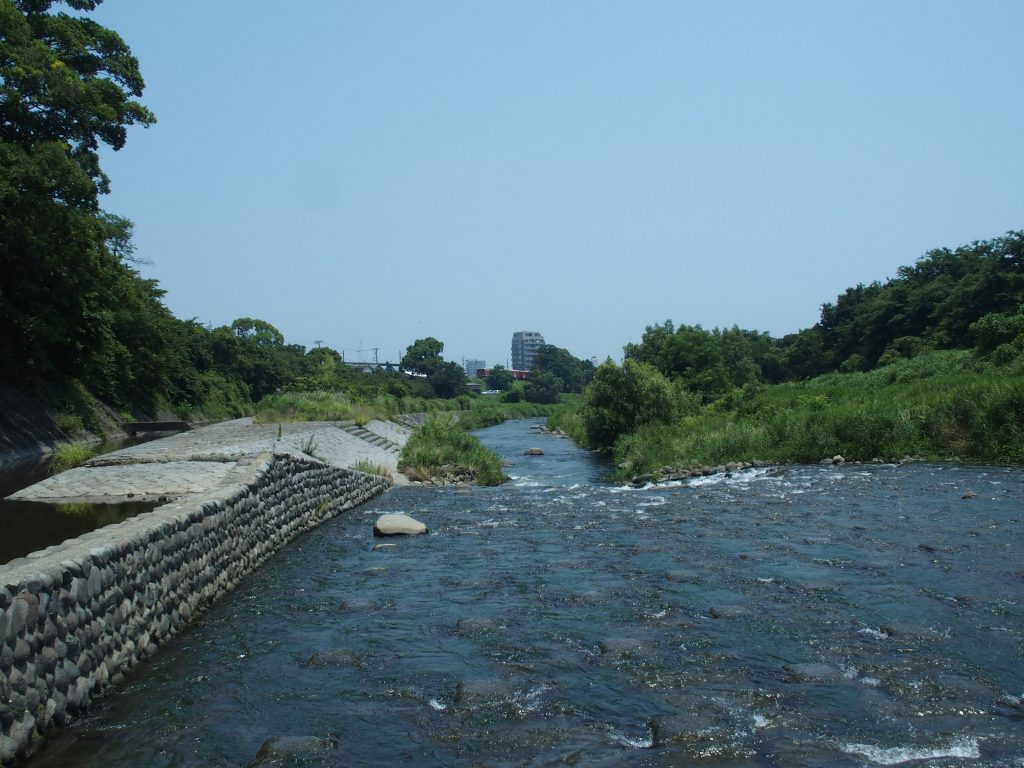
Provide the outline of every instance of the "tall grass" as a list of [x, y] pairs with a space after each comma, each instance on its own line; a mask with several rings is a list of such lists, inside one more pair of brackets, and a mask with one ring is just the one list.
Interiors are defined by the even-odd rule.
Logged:
[[555, 406], [526, 403], [507, 404], [485, 398], [465, 396], [450, 399], [403, 397], [381, 394], [366, 398], [354, 398], [347, 392], [318, 390], [276, 393], [265, 397], [257, 404], [255, 419], [258, 423], [274, 423], [304, 421], [353, 421], [361, 426], [374, 419], [387, 419], [397, 414], [410, 413], [443, 413], [460, 412], [468, 430], [491, 426], [507, 419], [546, 416]]
[[395, 397], [382, 396], [369, 402], [357, 402], [343, 392], [325, 391], [306, 391], [302, 392], [286, 392], [269, 395], [261, 399], [257, 406], [255, 420], [260, 423], [307, 421], [353, 421], [365, 423], [375, 418], [385, 419], [399, 411]]
[[[621, 474], [649, 472], [664, 466], [686, 466], [758, 459], [777, 461], [813, 462], [839, 454], [850, 460], [886, 459], [911, 455], [935, 459], [957, 458], [974, 461], [1024, 464], [1024, 379], [1013, 370], [979, 363], [964, 351], [929, 353], [866, 373], [832, 374], [808, 381], [738, 390], [674, 425], [649, 425], [619, 439], [613, 450], [616, 463], [629, 466]], [[579, 413], [559, 413], [549, 421], [578, 439]]]
[[507, 479], [503, 471], [500, 457], [482, 445], [477, 437], [469, 434], [458, 424], [447, 418], [432, 418], [414, 430], [404, 446], [398, 466], [399, 470], [412, 479], [427, 480], [452, 475], [469, 475], [479, 485], [499, 485]]
[[377, 475], [386, 478], [389, 482], [394, 483], [394, 478], [392, 472], [388, 467], [365, 460], [360, 460], [350, 467], [352, 469], [367, 474]]
[[71, 443], [58, 445], [52, 453], [50, 464], [52, 474], [58, 474], [67, 470], [81, 465], [95, 456], [95, 451], [91, 446], [80, 443]]

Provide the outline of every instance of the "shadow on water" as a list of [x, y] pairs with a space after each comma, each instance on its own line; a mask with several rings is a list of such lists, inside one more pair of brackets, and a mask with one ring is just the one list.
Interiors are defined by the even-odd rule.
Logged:
[[[150, 502], [131, 502], [107, 504], [55, 504], [6, 500], [7, 496], [49, 477], [51, 454], [46, 454], [19, 461], [0, 464], [0, 565], [5, 563], [100, 528], [152, 510], [157, 504]], [[153, 439], [147, 437], [110, 441], [96, 446], [96, 454], [103, 454]]]
[[111, 504], [54, 504], [35, 502], [0, 501], [0, 530], [4, 534], [0, 538], [0, 565], [61, 542], [154, 509], [157, 504], [150, 502], [131, 502]]

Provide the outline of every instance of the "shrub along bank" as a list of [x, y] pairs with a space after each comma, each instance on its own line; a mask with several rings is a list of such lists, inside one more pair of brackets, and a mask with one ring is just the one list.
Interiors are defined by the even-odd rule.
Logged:
[[[619, 435], [610, 445], [599, 446], [611, 452], [621, 477], [654, 472], [666, 466], [683, 467], [747, 460], [814, 462], [839, 454], [850, 460], [890, 459], [911, 455], [934, 459], [956, 458], [980, 462], [1024, 464], [1024, 364], [1001, 366], [979, 359], [967, 350], [924, 353], [865, 373], [831, 374], [803, 382], [743, 387], [706, 406], [680, 407], [670, 418], [652, 418]], [[578, 408], [562, 408], [549, 419], [549, 427], [560, 428], [583, 445], [595, 445], [587, 431], [601, 415], [592, 398], [585, 398]]]
[[447, 478], [476, 483], [480, 485], [499, 485], [508, 479], [503, 471], [500, 457], [492, 451], [484, 447], [476, 437], [467, 433], [464, 428], [452, 419], [437, 417], [429, 420], [413, 431], [403, 449], [398, 468], [412, 480], [425, 481], [435, 481]]

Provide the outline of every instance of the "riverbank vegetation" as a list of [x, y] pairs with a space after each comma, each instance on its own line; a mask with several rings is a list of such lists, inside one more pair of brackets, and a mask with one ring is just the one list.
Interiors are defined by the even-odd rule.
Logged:
[[[137, 59], [119, 35], [86, 17], [60, 12], [58, 2], [3, 3], [3, 34], [0, 38], [0, 168], [0, 270], [5, 278], [0, 294], [0, 386], [13, 393], [6, 399], [26, 398], [45, 407], [48, 417], [31, 426], [0, 412], [0, 431], [24, 435], [24, 446], [34, 446], [32, 431], [87, 437], [86, 431], [102, 438], [122, 421], [162, 419], [217, 420], [250, 414], [262, 398], [284, 392], [341, 391], [349, 403], [343, 407], [322, 401], [268, 406], [305, 412], [325, 408], [316, 418], [370, 418], [378, 412], [377, 400], [386, 399], [380, 411], [393, 411], [404, 398], [451, 400], [467, 393], [462, 368], [439, 357], [444, 345], [433, 339], [415, 341], [408, 356], [422, 376], [412, 377], [393, 371], [366, 372], [350, 368], [335, 350], [286, 343], [283, 334], [268, 321], [244, 316], [220, 328], [174, 317], [163, 302], [164, 291], [136, 269], [145, 260], [134, 253], [131, 222], [101, 209], [101, 200], [112, 184], [100, 165], [101, 144], [118, 152], [126, 146], [128, 126], [154, 126], [157, 118], [140, 101], [145, 85]], [[69, 3], [72, 11], [89, 11], [99, 2]]]
[[609, 361], [600, 367], [578, 403], [560, 407], [548, 421], [583, 445], [611, 453], [622, 476], [655, 472], [664, 467], [684, 467], [754, 459], [809, 462], [836, 455], [866, 461], [910, 455], [1001, 463], [1024, 463], [1024, 233], [1016, 232], [995, 240], [931, 252], [884, 284], [859, 285], [823, 307], [819, 324], [781, 339], [737, 328], [707, 331], [698, 326], [674, 327], [671, 321], [648, 327], [639, 343], [627, 345], [622, 366]]
[[50, 457], [50, 464], [51, 474], [58, 474], [72, 468], [80, 466], [96, 455], [95, 451], [92, 446], [80, 443], [70, 443], [57, 446]]
[[427, 420], [424, 424], [414, 429], [402, 451], [398, 469], [412, 480], [431, 481], [446, 478], [458, 478], [481, 485], [499, 485], [507, 480], [500, 457], [480, 443], [479, 439], [469, 433], [453, 419], [441, 416]]

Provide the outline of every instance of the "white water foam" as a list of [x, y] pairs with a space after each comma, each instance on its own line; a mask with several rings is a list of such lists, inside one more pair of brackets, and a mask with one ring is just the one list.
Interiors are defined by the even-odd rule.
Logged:
[[666, 497], [655, 497], [648, 500], [636, 502], [635, 506], [639, 508], [644, 507], [655, 507], [664, 505], [668, 503]]
[[923, 760], [947, 758], [964, 758], [975, 759], [980, 757], [978, 739], [964, 739], [944, 747], [912, 747], [906, 746], [886, 748], [865, 744], [849, 744], [841, 746], [842, 752], [859, 755], [878, 765], [898, 765], [909, 762]]
[[429, 706], [436, 711], [444, 711], [447, 709], [447, 705], [435, 698], [433, 698], [428, 701]]
[[871, 628], [866, 627], [858, 630], [858, 633], [880, 640], [888, 639], [890, 637], [887, 633]]
[[611, 730], [609, 734], [612, 741], [621, 745], [636, 749], [649, 749], [654, 747], [654, 733], [652, 728], [648, 727], [647, 735], [641, 736], [630, 735], [616, 730]]
[[513, 520], [503, 520], [487, 519], [476, 523], [476, 527], [485, 528], [514, 527], [518, 527], [517, 521]]
[[552, 687], [548, 685], [542, 684], [513, 697], [509, 701], [515, 708], [521, 717], [528, 715], [538, 710], [542, 703], [542, 695]]

